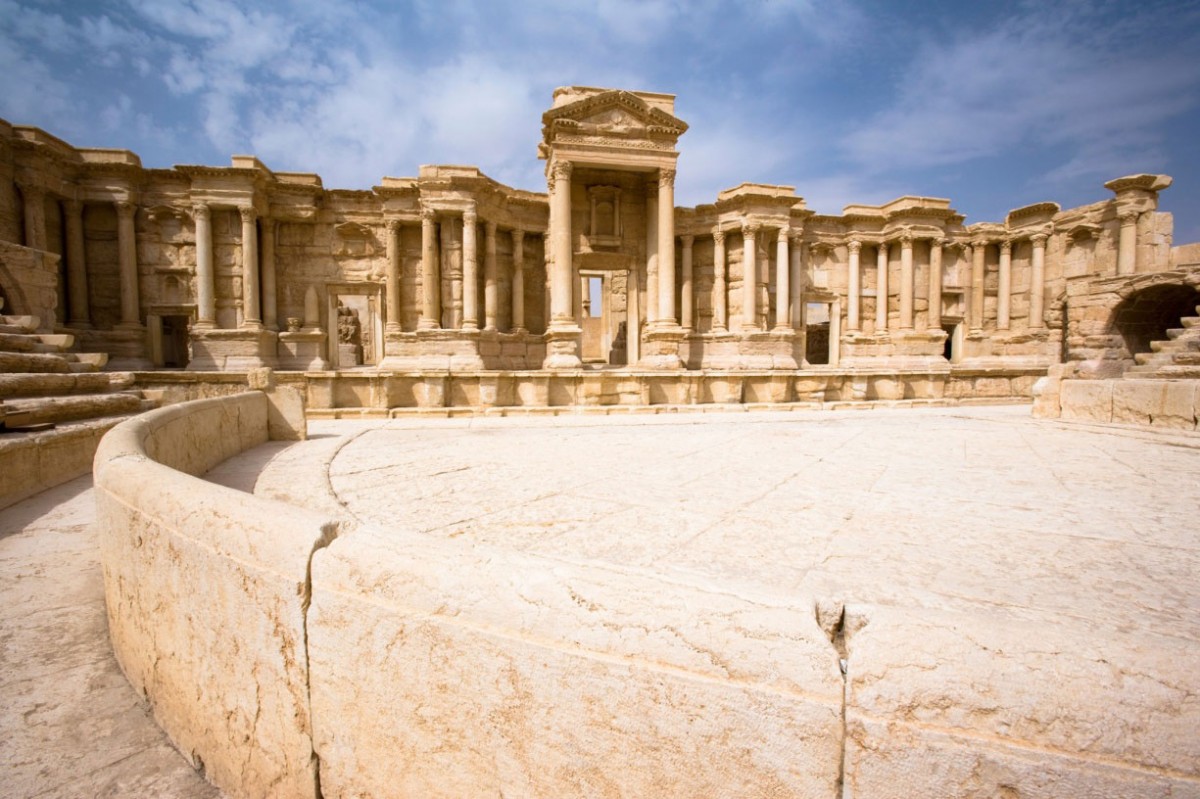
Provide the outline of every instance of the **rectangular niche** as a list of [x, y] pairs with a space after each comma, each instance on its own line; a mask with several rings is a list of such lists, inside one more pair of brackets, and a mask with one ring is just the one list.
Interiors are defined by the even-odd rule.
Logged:
[[588, 189], [590, 205], [588, 242], [591, 247], [620, 247], [621, 240], [620, 188], [615, 186], [593, 186]]

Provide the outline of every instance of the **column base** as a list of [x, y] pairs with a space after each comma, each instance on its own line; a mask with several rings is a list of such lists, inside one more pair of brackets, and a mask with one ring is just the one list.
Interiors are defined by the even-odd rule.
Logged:
[[277, 352], [278, 334], [265, 330], [231, 329], [202, 330], [193, 327], [190, 336], [192, 358], [187, 367], [191, 371], [243, 371], [265, 367], [276, 367], [278, 363]]
[[485, 368], [483, 359], [480, 353], [480, 331], [439, 329], [425, 330], [419, 329], [415, 332], [384, 333], [384, 357], [377, 368], [382, 371], [426, 370], [431, 369], [450, 371], [476, 371]]
[[637, 365], [642, 368], [661, 370], [675, 370], [682, 369], [684, 364], [680, 356], [680, 346], [686, 334], [676, 326], [661, 325], [648, 331], [643, 338], [641, 355]]
[[545, 332], [546, 354], [541, 368], [551, 370], [578, 369], [583, 365], [580, 357], [582, 338], [582, 329], [573, 325], [553, 326]]

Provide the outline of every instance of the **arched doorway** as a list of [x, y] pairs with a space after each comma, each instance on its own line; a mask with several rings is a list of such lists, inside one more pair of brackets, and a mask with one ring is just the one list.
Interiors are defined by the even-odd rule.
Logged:
[[1198, 315], [1197, 307], [1200, 303], [1200, 291], [1186, 285], [1158, 285], [1146, 288], [1125, 299], [1114, 309], [1109, 322], [1109, 333], [1121, 336], [1130, 355], [1151, 351], [1150, 342], [1168, 339], [1167, 330], [1181, 327], [1181, 318]]

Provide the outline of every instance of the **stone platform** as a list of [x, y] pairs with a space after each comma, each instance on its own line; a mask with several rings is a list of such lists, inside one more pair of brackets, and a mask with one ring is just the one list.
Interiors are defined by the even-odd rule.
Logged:
[[[317, 437], [281, 451], [251, 452], [217, 470], [228, 480], [325, 512], [342, 506], [367, 531], [346, 536], [373, 561], [348, 567], [364, 582], [393, 559], [409, 568], [411, 533], [460, 542], [479, 559], [480, 597], [496, 552], [514, 552], [557, 564], [551, 583], [580, 571], [591, 578], [574, 585], [584, 618], [610, 618], [607, 633], [562, 629], [563, 640], [534, 645], [571, 648], [577, 635], [618, 660], [627, 646], [647, 647], [665, 633], [705, 652], [714, 670], [692, 678], [759, 702], [748, 686], [770, 666], [721, 650], [701, 609], [666, 609], [651, 629], [621, 625], [621, 599], [601, 587], [645, 579], [671, 597], [685, 586], [794, 614], [795, 636], [778, 640], [779, 663], [823, 657], [846, 674], [832, 708], [838, 716], [833, 753], [805, 746], [795, 763], [768, 765], [760, 751], [744, 764], [758, 778], [775, 767], [783, 787], [775, 794], [756, 782], [737, 795], [831, 795], [843, 781], [849, 796], [1200, 796], [1200, 680], [1192, 667], [1200, 658], [1200, 548], [1194, 535], [1200, 441], [1194, 434], [1105, 429], [1030, 419], [1028, 407], [769, 414], [314, 423], [314, 428], [348, 438]], [[533, 723], [548, 705], [555, 727], [600, 723], [593, 712], [612, 714], [600, 727], [630, 745], [628, 768], [660, 761], [643, 750], [641, 714], [655, 717], [669, 698], [645, 696], [646, 707], [583, 708], [571, 704], [567, 684], [514, 685], [469, 678], [449, 695], [435, 687], [464, 677], [448, 660], [395, 693], [397, 719], [434, 725], [421, 732], [482, 756], [498, 758], [521, 772], [524, 746], [568, 770], [573, 756], [536, 737], [516, 745], [512, 717], [479, 719], [470, 708], [526, 700], [506, 711]], [[482, 635], [485, 647], [512, 646], [509, 680], [527, 679], [524, 637], [508, 638], [506, 617], [480, 622], [464, 598], [460, 623]], [[354, 711], [347, 685], [313, 686], [318, 751], [336, 761], [352, 732], [321, 741], [320, 712]], [[341, 641], [378, 666], [382, 642], [368, 624]], [[825, 654], [815, 653], [800, 620], [813, 618], [829, 637]], [[507, 586], [535, 607], [547, 587], [537, 580]], [[337, 617], [336, 602], [315, 597], [320, 627]], [[827, 701], [819, 679], [804, 688], [805, 707]], [[783, 700], [755, 710], [770, 730]], [[691, 790], [721, 766], [678, 778]], [[648, 775], [613, 777], [622, 784], [656, 785]], [[340, 784], [348, 791], [364, 789], [357, 775]], [[609, 776], [576, 785], [601, 791]], [[420, 774], [428, 767], [396, 762], [395, 768]], [[430, 570], [429, 586], [454, 579]], [[391, 602], [374, 583], [380, 609]]]

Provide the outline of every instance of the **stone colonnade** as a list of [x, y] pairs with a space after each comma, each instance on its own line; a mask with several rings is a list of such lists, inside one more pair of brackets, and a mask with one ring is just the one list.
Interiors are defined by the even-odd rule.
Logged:
[[[478, 233], [479, 218], [474, 204], [462, 209], [438, 208], [428, 205], [421, 209], [421, 294], [418, 330], [459, 329], [466, 331], [480, 331]], [[443, 297], [438, 228], [438, 214], [462, 215], [462, 319], [451, 318], [449, 328], [443, 326], [443, 311], [447, 305]], [[498, 331], [500, 327], [500, 274], [497, 239], [501, 232], [497, 222], [488, 220], [483, 222], [484, 240], [482, 330]], [[402, 220], [392, 218], [388, 223], [388, 258], [386, 303], [387, 333], [401, 333], [401, 310], [404, 299], [401, 293], [401, 240]], [[525, 229], [513, 228], [507, 231], [512, 241], [512, 261], [509, 332], [526, 332], [524, 299], [526, 264], [524, 254]]]

